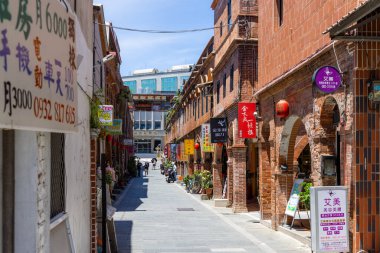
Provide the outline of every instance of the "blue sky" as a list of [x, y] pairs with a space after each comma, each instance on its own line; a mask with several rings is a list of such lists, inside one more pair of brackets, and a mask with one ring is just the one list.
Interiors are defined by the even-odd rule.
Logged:
[[[125, 27], [139, 29], [168, 30], [178, 30], [213, 27], [213, 12], [210, 7], [212, 0], [94, 0], [94, 3], [104, 4], [105, 16], [106, 20], [112, 22], [114, 26]], [[121, 51], [122, 62], [121, 69], [122, 76], [131, 74], [131, 71], [138, 69], [153, 68], [157, 68], [164, 71], [174, 65], [189, 64], [194, 64], [198, 59], [206, 44], [213, 34], [213, 30], [192, 33], [174, 34], [151, 34], [134, 32], [119, 30], [115, 30], [117, 35]]]

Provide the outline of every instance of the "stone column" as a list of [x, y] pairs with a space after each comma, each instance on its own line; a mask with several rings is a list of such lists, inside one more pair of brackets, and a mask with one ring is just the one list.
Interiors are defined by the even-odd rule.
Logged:
[[228, 160], [227, 163], [227, 198], [230, 206], [233, 202], [233, 189], [234, 191], [233, 182], [233, 159], [232, 148], [228, 146], [227, 151]]
[[212, 164], [213, 184], [213, 195], [214, 199], [221, 199], [222, 197], [223, 188], [222, 175], [222, 164], [213, 162], [215, 163]]
[[247, 206], [246, 195], [246, 156], [247, 154], [245, 145], [234, 145], [232, 148], [233, 158], [234, 156], [233, 165], [233, 185], [234, 189], [233, 194], [233, 202], [232, 206], [234, 214], [235, 213], [248, 212]]

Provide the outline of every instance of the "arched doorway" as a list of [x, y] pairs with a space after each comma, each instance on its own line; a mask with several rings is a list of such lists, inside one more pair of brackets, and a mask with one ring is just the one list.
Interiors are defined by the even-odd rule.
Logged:
[[320, 124], [323, 131], [321, 135], [320, 147], [321, 153], [321, 160], [322, 185], [341, 185], [342, 183], [343, 174], [340, 168], [340, 146], [341, 142], [340, 137], [340, 112], [338, 104], [334, 97], [330, 96], [325, 99], [325, 100], [321, 108]]

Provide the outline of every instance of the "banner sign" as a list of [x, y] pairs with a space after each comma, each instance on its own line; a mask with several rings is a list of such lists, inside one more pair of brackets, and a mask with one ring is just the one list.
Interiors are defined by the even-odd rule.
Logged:
[[176, 146], [176, 161], [181, 161], [181, 146], [182, 145], [178, 144]]
[[124, 139], [123, 142], [124, 147], [125, 146], [129, 146], [133, 145], [133, 139]]
[[323, 92], [328, 93], [334, 92], [336, 90], [340, 87], [342, 80], [341, 74], [340, 73], [335, 67], [331, 66], [323, 66], [315, 71], [312, 78], [313, 83]]
[[224, 143], [228, 141], [228, 133], [227, 118], [212, 118], [210, 119], [211, 133], [211, 143]]
[[319, 187], [311, 187], [310, 204], [311, 202], [311, 218], [312, 250], [315, 252], [349, 252], [349, 228], [347, 212], [347, 187], [339, 186], [323, 186]]
[[180, 150], [181, 148], [181, 161], [188, 161], [188, 156], [189, 155], [185, 154], [185, 146], [184, 142], [182, 142], [180, 143], [181, 147]]
[[78, 118], [77, 114], [78, 100], [77, 83], [76, 40], [75, 27], [76, 17], [70, 13], [57, 1], [42, 0], [38, 1], [13, 1], [1, 1], [0, 6], [0, 106], [0, 128], [33, 130], [34, 131], [73, 132], [77, 130]]
[[111, 105], [99, 105], [98, 117], [100, 122], [101, 126], [112, 126], [113, 124], [113, 106]]
[[202, 124], [201, 134], [202, 142], [202, 146], [201, 144], [202, 150], [202, 152], [214, 152], [214, 147], [212, 143], [211, 145], [210, 127], [211, 129], [210, 124]]
[[185, 139], [184, 142], [184, 149], [185, 155], [194, 155], [194, 139]]
[[242, 138], [256, 138], [256, 119], [254, 115], [254, 112], [256, 112], [256, 104], [254, 103], [247, 103], [243, 102], [238, 104], [238, 121], [239, 137]]
[[122, 119], [114, 119], [113, 121], [113, 125], [111, 126], [106, 126], [105, 128], [106, 132], [112, 135], [120, 135], [124, 134], [122, 132]]
[[176, 146], [178, 145], [174, 144], [170, 144], [170, 160], [172, 161], [176, 161], [176, 153], [177, 149]]
[[285, 213], [286, 215], [294, 217], [295, 214], [298, 207], [300, 197], [300, 193], [302, 189], [302, 185], [301, 184], [303, 183], [304, 179], [296, 179], [294, 182], [291, 192], [289, 200], [287, 204], [286, 210]]

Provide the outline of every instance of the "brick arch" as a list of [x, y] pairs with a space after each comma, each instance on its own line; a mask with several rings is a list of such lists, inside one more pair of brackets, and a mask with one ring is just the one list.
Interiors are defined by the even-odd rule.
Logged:
[[279, 160], [280, 164], [286, 164], [290, 170], [293, 168], [294, 150], [296, 138], [300, 127], [303, 124], [301, 120], [298, 116], [292, 115], [287, 119], [282, 132], [281, 136], [281, 140], [279, 154]]
[[297, 159], [304, 149], [309, 143], [309, 139], [307, 135], [304, 135], [295, 146], [294, 151], [294, 156], [293, 160], [296, 159]]
[[333, 115], [335, 110], [338, 110], [338, 112], [337, 112], [340, 118], [340, 109], [337, 100], [332, 96], [328, 96], [324, 101], [321, 108], [320, 121], [321, 126], [326, 130], [331, 130], [332, 127], [333, 129]]

